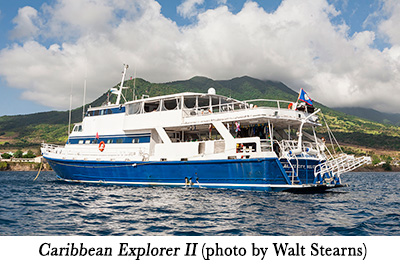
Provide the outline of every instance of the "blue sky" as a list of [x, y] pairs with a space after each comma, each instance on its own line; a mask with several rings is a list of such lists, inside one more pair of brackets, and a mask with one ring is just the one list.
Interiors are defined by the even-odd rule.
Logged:
[[0, 116], [54, 110], [66, 110], [69, 105], [69, 95], [72, 86], [74, 108], [82, 105], [83, 83], [86, 75], [88, 87], [87, 102], [92, 101], [119, 81], [123, 63], [131, 64], [128, 75], [134, 75], [135, 68], [138, 76], [153, 82], [164, 82], [191, 78], [197, 74], [216, 79], [228, 79], [239, 76], [248, 75], [256, 78], [282, 81], [296, 91], [303, 86], [311, 97], [329, 106], [362, 106], [384, 111], [400, 113], [398, 84], [400, 84], [400, 33], [395, 29], [400, 22], [400, 1], [392, 0], [257, 0], [250, 1], [238, 0], [71, 0], [17, 0], [0, 2]]

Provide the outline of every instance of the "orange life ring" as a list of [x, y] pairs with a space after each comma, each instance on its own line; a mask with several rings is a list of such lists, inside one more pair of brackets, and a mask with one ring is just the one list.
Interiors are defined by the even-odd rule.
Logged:
[[288, 105], [288, 109], [292, 109], [293, 105], [293, 103], [291, 103]]
[[104, 151], [105, 147], [105, 142], [103, 141], [102, 140], [99, 144], [99, 149], [102, 153]]

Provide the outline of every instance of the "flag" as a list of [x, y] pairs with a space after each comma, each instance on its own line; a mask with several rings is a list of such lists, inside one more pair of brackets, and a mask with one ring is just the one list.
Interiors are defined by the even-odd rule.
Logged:
[[235, 122], [235, 128], [236, 126], [235, 131], [236, 132], [237, 132], [241, 131], [240, 126], [240, 122]]
[[312, 106], [313, 104], [311, 99], [303, 89], [302, 87], [299, 94], [299, 96], [298, 100], [300, 100]]
[[96, 139], [99, 139], [99, 135], [97, 131], [96, 135]]

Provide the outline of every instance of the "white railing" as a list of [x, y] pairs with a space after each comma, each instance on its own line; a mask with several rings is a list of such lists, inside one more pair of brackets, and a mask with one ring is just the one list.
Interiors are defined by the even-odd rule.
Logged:
[[41, 147], [47, 152], [56, 153], [57, 151], [61, 151], [64, 147], [59, 145], [52, 144], [42, 143]]
[[[288, 155], [286, 159], [291, 169], [291, 180], [293, 186], [296, 178], [298, 177], [299, 164], [297, 156], [292, 156]], [[296, 170], [294, 167], [292, 163], [291, 162], [292, 159], [296, 160]]]
[[353, 170], [365, 164], [371, 164], [371, 158], [367, 156], [357, 157], [352, 156], [354, 155], [341, 154], [337, 157], [329, 160], [325, 162], [318, 165], [314, 170], [314, 175], [316, 178], [319, 174], [322, 178], [326, 173], [331, 177], [337, 176], [338, 178], [342, 174]]
[[[249, 104], [250, 107], [252, 105], [256, 107], [258, 106], [254, 103], [260, 102], [264, 102], [275, 103], [277, 109], [281, 109], [281, 105], [282, 103], [287, 107], [283, 107], [286, 109], [290, 104], [294, 104], [294, 103], [290, 101], [280, 100], [262, 99], [255, 99], [251, 100], [248, 100], [243, 102]], [[275, 108], [274, 106], [271, 107]]]
[[232, 102], [230, 103], [218, 104], [207, 106], [203, 106], [190, 108], [186, 107], [183, 108], [183, 113], [184, 117], [194, 116], [211, 115], [209, 114], [219, 113], [239, 111], [257, 108], [258, 107], [255, 103], [260, 102], [264, 102], [273, 103], [273, 106], [258, 106], [264, 108], [274, 108], [278, 110], [281, 110], [281, 105], [286, 104], [288, 105], [294, 102], [280, 100], [258, 99], [243, 101]]
[[118, 160], [134, 160], [141, 159], [146, 160], [149, 156], [148, 152], [143, 148], [132, 151], [131, 149], [123, 149], [125, 148], [117, 149], [106, 150], [102, 152], [98, 150], [97, 145], [89, 144], [93, 146], [93, 147], [82, 149], [71, 149], [67, 147], [51, 144], [42, 143], [42, 148], [45, 153], [49, 153], [58, 155], [60, 157], [66, 157], [74, 159], [89, 160]]
[[317, 157], [321, 159], [325, 159], [325, 156], [323, 152], [321, 152], [319, 148], [315, 142], [302, 141], [302, 145], [300, 150], [298, 147], [298, 141], [296, 140], [283, 140], [278, 144], [280, 144], [280, 148], [283, 156], [290, 155], [290, 156], [297, 155], [301, 155], [302, 153]]

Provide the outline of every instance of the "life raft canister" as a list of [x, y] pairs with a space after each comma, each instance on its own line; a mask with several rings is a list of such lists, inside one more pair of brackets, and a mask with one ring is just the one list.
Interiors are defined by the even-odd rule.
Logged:
[[99, 149], [102, 153], [104, 151], [105, 147], [105, 142], [103, 141], [102, 140], [99, 144]]

